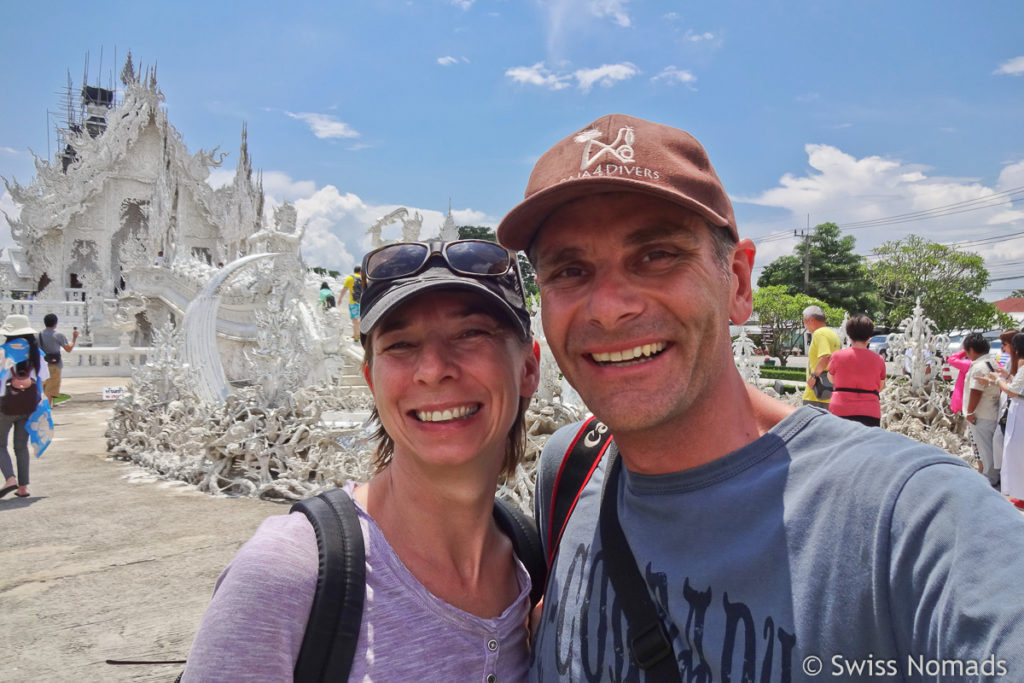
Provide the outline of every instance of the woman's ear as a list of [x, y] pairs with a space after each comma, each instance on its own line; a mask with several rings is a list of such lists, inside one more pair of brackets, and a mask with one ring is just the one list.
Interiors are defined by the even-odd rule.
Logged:
[[369, 364], [364, 362], [362, 366], [363, 375], [372, 395], [373, 391], [373, 386], [371, 377]]
[[530, 353], [526, 354], [524, 360], [523, 373], [521, 379], [520, 394], [522, 397], [529, 398], [535, 393], [539, 385], [540, 346], [536, 339], [534, 339]]

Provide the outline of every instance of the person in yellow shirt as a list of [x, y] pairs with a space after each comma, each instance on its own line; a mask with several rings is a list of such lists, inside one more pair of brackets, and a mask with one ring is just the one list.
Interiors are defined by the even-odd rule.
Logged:
[[358, 265], [354, 267], [354, 273], [345, 278], [342, 289], [339, 295], [339, 300], [344, 302], [346, 293], [348, 293], [348, 306], [353, 328], [353, 339], [358, 343], [360, 339], [360, 332], [359, 328], [360, 318], [360, 304], [363, 288], [363, 284], [361, 274], [361, 267]]
[[811, 334], [811, 341], [808, 351], [807, 374], [807, 386], [803, 395], [803, 404], [817, 406], [827, 410], [829, 399], [819, 400], [814, 393], [813, 388], [818, 379], [819, 375], [827, 371], [828, 366], [831, 355], [839, 349], [841, 345], [837, 334], [830, 328], [826, 326], [826, 316], [820, 307], [812, 304], [803, 310], [803, 323], [805, 327]]

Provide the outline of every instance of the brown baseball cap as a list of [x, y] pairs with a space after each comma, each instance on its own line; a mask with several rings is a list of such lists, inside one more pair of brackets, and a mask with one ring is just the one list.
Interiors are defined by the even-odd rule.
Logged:
[[714, 225], [728, 228], [734, 239], [739, 240], [732, 204], [703, 147], [692, 135], [679, 129], [620, 114], [610, 114], [602, 117], [556, 144], [539, 159], [530, 176], [523, 200], [504, 217], [497, 229], [497, 236], [500, 243], [512, 249], [523, 250], [528, 248], [541, 224], [561, 205], [578, 198], [592, 194], [623, 191], [637, 192], [662, 198], [698, 214]]

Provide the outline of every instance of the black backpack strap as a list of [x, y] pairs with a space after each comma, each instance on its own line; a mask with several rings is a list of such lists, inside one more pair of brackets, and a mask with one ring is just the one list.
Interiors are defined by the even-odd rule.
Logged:
[[499, 528], [511, 539], [515, 553], [526, 568], [530, 576], [532, 584], [531, 593], [531, 605], [536, 605], [543, 595], [546, 582], [546, 565], [538, 531], [533, 520], [514, 505], [496, 497], [494, 508], [494, 518]]
[[[612, 441], [612, 435], [606, 426], [593, 416], [582, 424], [564, 456], [553, 486], [549, 508], [547, 538], [547, 565], [552, 563], [569, 518], [573, 511], [583, 490]], [[540, 502], [537, 501], [539, 519]]]
[[605, 571], [616, 593], [616, 600], [622, 607], [627, 623], [629, 652], [634, 662], [646, 672], [647, 680], [669, 683], [682, 680], [671, 640], [652, 599], [647, 584], [637, 564], [619, 523], [617, 511], [618, 483], [621, 470], [621, 459], [616, 457], [607, 466], [599, 521]]
[[356, 651], [361, 624], [365, 589], [365, 553], [362, 532], [355, 503], [343, 489], [333, 489], [314, 497], [301, 501], [292, 506], [291, 511], [302, 511], [309, 519], [316, 533], [319, 555], [319, 567], [316, 591], [294, 673], [294, 681], [347, 681]]

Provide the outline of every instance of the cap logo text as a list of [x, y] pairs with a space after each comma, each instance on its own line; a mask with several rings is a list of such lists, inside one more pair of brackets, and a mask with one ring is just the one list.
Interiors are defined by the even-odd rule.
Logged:
[[[633, 162], [635, 157], [633, 146], [635, 139], [633, 127], [626, 126], [619, 129], [617, 136], [613, 142], [606, 144], [597, 140], [601, 135], [600, 131], [593, 129], [583, 131], [575, 137], [575, 141], [585, 145], [582, 152], [580, 171], [586, 170], [606, 154], [611, 156], [623, 163]], [[596, 152], [592, 153], [594, 147], [598, 148]]]

